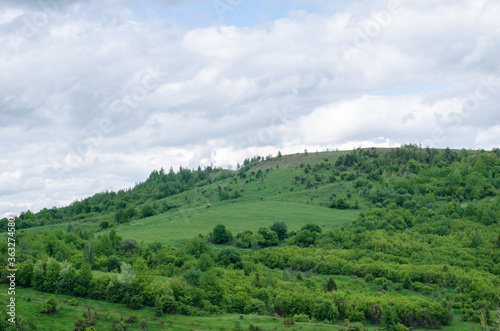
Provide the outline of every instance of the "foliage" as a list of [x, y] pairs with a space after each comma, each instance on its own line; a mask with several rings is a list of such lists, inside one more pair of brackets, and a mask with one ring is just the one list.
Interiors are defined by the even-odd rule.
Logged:
[[[364, 329], [363, 323], [379, 324], [389, 330], [405, 330], [409, 328], [437, 328], [453, 324], [453, 313], [460, 312], [462, 321], [495, 322], [492, 312], [500, 303], [500, 258], [497, 251], [500, 244], [499, 155], [487, 152], [423, 149], [416, 146], [404, 146], [400, 148], [380, 151], [368, 149], [324, 155], [297, 156], [298, 163], [285, 164], [291, 157], [248, 160], [236, 173], [181, 169], [179, 173], [157, 172], [134, 189], [97, 195], [63, 208], [46, 209], [42, 214], [27, 212], [19, 217], [20, 230], [16, 238], [17, 281], [36, 290], [120, 303], [135, 309], [153, 305], [156, 314], [177, 313], [193, 316], [220, 316], [225, 313], [246, 314], [276, 314], [285, 318], [287, 324], [312, 320], [330, 322], [349, 320], [348, 329]], [[145, 241], [139, 234], [132, 239], [129, 230], [137, 232], [149, 227], [161, 235], [167, 232], [150, 225], [165, 224], [172, 227], [193, 222], [177, 242], [168, 237]], [[153, 217], [98, 233], [84, 232], [78, 224], [93, 220], [95, 230], [114, 226], [114, 214], [122, 224], [136, 217]], [[231, 195], [245, 191], [242, 199], [219, 202], [220, 192]], [[77, 216], [71, 227], [53, 230], [49, 226]], [[44, 231], [25, 231], [44, 221]], [[6, 256], [7, 246], [0, 243], [1, 256]], [[346, 222], [336, 222], [338, 215], [347, 215]], [[2, 270], [7, 268], [6, 258], [0, 258]], [[202, 235], [192, 235], [200, 223]], [[245, 209], [257, 216], [246, 219]], [[114, 329], [126, 324], [117, 321]], [[273, 210], [280, 204], [286, 206], [279, 210]], [[347, 209], [357, 205], [361, 210]], [[231, 231], [237, 234], [232, 241]]]
[[45, 301], [40, 309], [40, 311], [41, 313], [52, 314], [56, 312], [57, 310], [57, 302], [54, 297], [50, 297]]

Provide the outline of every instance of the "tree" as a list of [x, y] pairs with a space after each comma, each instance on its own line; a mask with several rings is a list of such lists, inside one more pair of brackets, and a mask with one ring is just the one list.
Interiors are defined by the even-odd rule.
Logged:
[[279, 222], [274, 222], [273, 225], [270, 226], [270, 229], [275, 232], [276, 232], [277, 235], [279, 240], [282, 240], [286, 238], [287, 234], [287, 226], [285, 222], [281, 221]]
[[224, 225], [219, 224], [214, 227], [212, 234], [212, 239], [214, 243], [218, 244], [222, 244], [228, 242], [229, 236], [228, 237], [228, 232], [225, 227]]
[[117, 256], [115, 255], [109, 255], [106, 261], [106, 265], [108, 269], [108, 272], [110, 272], [116, 269], [117, 270], [119, 271], [120, 266], [120, 262]]
[[204, 290], [207, 297], [211, 304], [219, 306], [224, 303], [226, 294], [225, 295], [226, 290], [221, 281], [221, 280], [214, 268], [203, 273], [200, 278], [200, 287]]
[[155, 215], [155, 211], [153, 206], [149, 203], [142, 208], [141, 213], [142, 218], [150, 217]]
[[94, 262], [94, 242], [90, 240], [88, 240], [86, 246], [84, 253], [85, 261], [92, 266]]
[[211, 253], [212, 249], [208, 242], [204, 239], [199, 237], [194, 237], [196, 238], [191, 239], [186, 245], [184, 249], [187, 254], [192, 255], [196, 258], [199, 258], [201, 254], [206, 253]]
[[88, 263], [85, 263], [79, 271], [76, 280], [76, 282], [74, 290], [74, 294], [77, 296], [84, 297], [89, 293], [90, 287], [93, 277], [91, 267]]
[[257, 233], [262, 235], [264, 239], [264, 246], [274, 246], [278, 245], [278, 235], [273, 231], [266, 227], [260, 227]]
[[410, 275], [406, 275], [403, 281], [403, 288], [408, 289], [410, 289], [412, 286], [412, 282], [409, 276]]
[[219, 263], [225, 267], [230, 266], [228, 265], [232, 264], [236, 267], [241, 267], [241, 254], [233, 247], [229, 247], [223, 249], [219, 251], [217, 258]]
[[314, 233], [309, 230], [301, 230], [303, 231], [299, 231], [296, 235], [292, 237], [290, 243], [296, 245], [300, 247], [307, 247], [314, 244], [316, 236], [316, 232], [314, 232]]
[[133, 239], [125, 239], [122, 243], [121, 248], [127, 255], [132, 254], [140, 250], [140, 247], [137, 241]]
[[337, 308], [332, 301], [325, 299], [320, 299], [313, 304], [312, 314], [315, 319], [319, 321], [323, 321], [326, 320], [332, 322], [336, 321], [339, 317], [339, 313]]
[[391, 330], [396, 324], [396, 313], [392, 305], [388, 305], [384, 308], [382, 316], [382, 324], [387, 330]]
[[308, 230], [313, 233], [315, 232], [317, 233], [321, 233], [322, 231], [322, 229], [318, 225], [311, 223], [309, 223], [305, 225], [301, 228], [301, 231]]
[[477, 247], [481, 245], [482, 245], [483, 241], [482, 237], [479, 231], [476, 231], [472, 239], [471, 246], [473, 247]]
[[44, 284], [43, 286], [45, 291], [52, 292], [56, 292], [58, 285], [60, 273], [60, 269], [61, 269], [59, 262], [57, 260], [50, 258], [47, 264], [46, 270], [46, 274], [44, 280]]
[[109, 226], [109, 222], [107, 221], [102, 221], [100, 224], [100, 228], [103, 230], [108, 228]]
[[58, 292], [63, 294], [72, 295], [74, 294], [74, 288], [78, 277], [76, 269], [68, 262], [66, 261], [61, 264], [60, 277], [60, 281], [58, 285]]
[[30, 286], [33, 274], [33, 270], [34, 266], [31, 260], [28, 260], [20, 265], [18, 272], [16, 276], [17, 279], [20, 285], [25, 286]]
[[335, 280], [331, 277], [330, 277], [327, 282], [326, 288], [327, 292], [337, 291], [337, 286]]
[[33, 273], [32, 282], [33, 286], [36, 290], [43, 291], [44, 289], [45, 269], [45, 265], [43, 261], [39, 260], [35, 263], [35, 264], [33, 268]]
[[206, 271], [210, 269], [214, 266], [214, 261], [210, 255], [206, 253], [202, 254], [201, 254], [198, 260], [196, 265], [198, 269], [202, 271], [202, 272]]
[[122, 262], [120, 267], [121, 271], [119, 277], [118, 275], [118, 279], [119, 283], [125, 286], [130, 286], [135, 278], [136, 278], [136, 274], [133, 267], [129, 264], [125, 262]]

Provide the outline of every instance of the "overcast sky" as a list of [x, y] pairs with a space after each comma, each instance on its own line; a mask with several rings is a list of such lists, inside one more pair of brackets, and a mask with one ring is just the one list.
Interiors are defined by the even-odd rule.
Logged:
[[151, 170], [165, 168], [235, 165], [246, 157], [282, 153], [377, 146], [398, 146], [404, 143], [419, 143], [423, 146], [486, 149], [500, 146], [500, 24], [500, 2], [492, 0], [421, 0], [417, 1], [337, 0], [177, 0], [137, 1], [101, 0], [87, 1], [53, 0], [28, 1], [4, 0], [0, 4], [0, 215], [63, 205], [98, 192], [127, 188], [146, 179]]

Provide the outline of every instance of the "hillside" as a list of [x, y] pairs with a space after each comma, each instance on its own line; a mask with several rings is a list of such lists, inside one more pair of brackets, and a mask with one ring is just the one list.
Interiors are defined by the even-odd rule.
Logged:
[[[500, 297], [500, 151], [437, 150], [410, 145], [395, 149], [357, 149], [353, 151], [310, 153], [248, 158], [234, 171], [214, 168], [153, 171], [146, 181], [126, 190], [99, 193], [65, 207], [22, 213], [16, 220], [16, 238], [17, 285], [55, 294], [62, 309], [57, 313], [69, 321], [78, 319], [88, 303], [103, 317], [89, 316], [81, 319], [81, 329], [91, 322], [100, 327], [140, 329], [139, 319], [149, 320], [148, 328], [161, 330], [164, 322], [176, 323], [178, 314], [194, 316], [198, 327], [213, 328], [212, 318], [220, 319], [217, 329], [249, 329], [279, 327], [313, 328], [316, 321], [323, 328], [375, 329], [402, 330], [409, 328], [441, 328], [453, 330], [498, 326]], [[40, 313], [28, 301], [19, 315], [29, 320], [37, 319]], [[0, 261], [5, 271], [8, 260], [6, 240], [2, 240]], [[127, 310], [139, 320], [136, 324], [119, 321]], [[74, 309], [66, 305], [64, 295], [79, 298]], [[2, 219], [0, 229], [7, 230], [9, 221]], [[105, 310], [110, 309], [110, 319], [104, 319]], [[26, 296], [36, 297], [26, 288]], [[38, 329], [50, 330], [48, 324]]]

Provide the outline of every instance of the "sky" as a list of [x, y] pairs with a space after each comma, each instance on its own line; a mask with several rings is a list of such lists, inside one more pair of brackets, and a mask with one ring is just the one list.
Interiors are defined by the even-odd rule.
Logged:
[[125, 189], [145, 180], [152, 170], [205, 167], [209, 165], [234, 168], [247, 157], [294, 153], [308, 151], [341, 150], [363, 147], [396, 147], [406, 143], [439, 148], [491, 149], [500, 146], [500, 25], [500, 2], [492, 0], [327, 0], [121, 0], [3, 0], [0, 4], [0, 216], [62, 206], [102, 191]]

